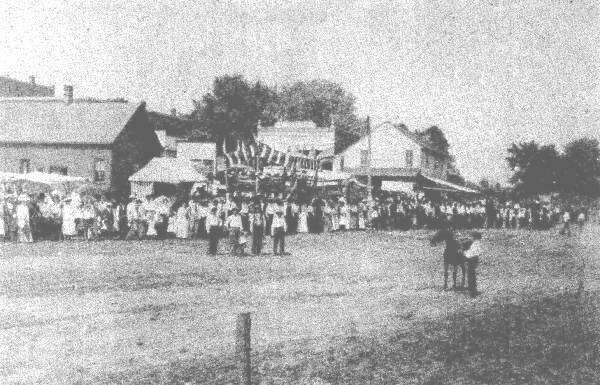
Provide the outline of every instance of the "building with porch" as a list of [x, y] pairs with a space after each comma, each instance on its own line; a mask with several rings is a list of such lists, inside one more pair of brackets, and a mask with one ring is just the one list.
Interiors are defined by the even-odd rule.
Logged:
[[[452, 164], [451, 158], [439, 151], [430, 143], [403, 125], [385, 122], [372, 128], [370, 134], [365, 136], [342, 152], [334, 157], [333, 170], [349, 173], [358, 178], [366, 179], [370, 173], [375, 191], [382, 188], [382, 182], [401, 182], [404, 186], [413, 185], [421, 176], [435, 184], [447, 183], [448, 174], [456, 171]], [[371, 149], [369, 154], [369, 140]]]

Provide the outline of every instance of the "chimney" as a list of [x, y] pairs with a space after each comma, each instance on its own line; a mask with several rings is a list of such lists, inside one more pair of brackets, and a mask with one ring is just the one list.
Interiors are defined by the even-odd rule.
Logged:
[[29, 77], [30, 83], [31, 85], [35, 86], [36, 84], [35, 77], [34, 75], [30, 75]]
[[172, 108], [170, 112], [171, 116], [173, 117], [177, 117], [177, 110], [174, 108]]
[[64, 85], [64, 100], [66, 104], [72, 104], [73, 102], [73, 86], [71, 85]]

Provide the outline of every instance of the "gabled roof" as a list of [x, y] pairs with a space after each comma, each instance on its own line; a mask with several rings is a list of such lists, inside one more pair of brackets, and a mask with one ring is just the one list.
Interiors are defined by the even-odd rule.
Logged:
[[313, 149], [323, 151], [335, 148], [335, 130], [333, 126], [327, 127], [318, 127], [313, 121], [278, 121], [272, 126], [265, 126], [259, 125], [257, 129], [257, 141], [266, 144], [275, 149], [281, 151], [286, 151], [289, 149], [301, 151]]
[[0, 98], [0, 143], [71, 144], [98, 144], [105, 145], [112, 144], [139, 106], [135, 104], [119, 102], [86, 102], [77, 100], [70, 104], [66, 104], [62, 99], [50, 98], [23, 98], [19, 100], [12, 98]]
[[176, 158], [160, 157], [154, 157], [149, 163], [136, 173], [129, 177], [129, 181], [136, 182], [143, 182], [164, 183], [175, 184], [187, 182], [203, 182], [207, 180], [205, 176], [196, 171], [190, 161]]
[[433, 152], [443, 155], [439, 150], [434, 147], [431, 143], [416, 133], [411, 131], [403, 124], [396, 124], [389, 122], [385, 122], [382, 124], [391, 124], [407, 137], [417, 144]]
[[[371, 129], [371, 133], [376, 130], [385, 125], [389, 125], [395, 128], [402, 134], [421, 147], [425, 148], [434, 153], [441, 155], [443, 155], [440, 151], [435, 148], [432, 144], [415, 133], [411, 131], [403, 124], [399, 124], [386, 121], [379, 124], [375, 127]], [[365, 139], [370, 134], [366, 133], [368, 134], [363, 135], [359, 140], [347, 148], [341, 153], [343, 153], [347, 151], [354, 146], [359, 142]]]

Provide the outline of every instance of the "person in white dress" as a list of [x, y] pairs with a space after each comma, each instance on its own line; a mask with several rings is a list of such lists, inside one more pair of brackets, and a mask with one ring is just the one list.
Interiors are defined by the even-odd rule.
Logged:
[[77, 234], [75, 213], [75, 209], [72, 203], [72, 198], [67, 198], [64, 202], [62, 212], [62, 234], [65, 239], [69, 239]]
[[176, 237], [181, 239], [185, 239], [189, 238], [189, 214], [188, 210], [187, 203], [184, 202], [178, 209], [176, 215], [175, 221]]
[[161, 219], [160, 215], [158, 212], [158, 208], [154, 202], [149, 202], [146, 206], [145, 215], [146, 213], [146, 219], [148, 224], [148, 228], [145, 236], [152, 238], [156, 238], [158, 234], [156, 229], [156, 225], [158, 224]]
[[345, 231], [349, 229], [349, 215], [348, 208], [343, 201], [340, 203], [339, 212], [339, 229], [343, 231]]
[[5, 238], [7, 231], [6, 232], [6, 227], [4, 219], [4, 207], [5, 203], [4, 196], [0, 195], [0, 240], [2, 240]]
[[297, 232], [300, 233], [308, 233], [308, 214], [307, 210], [306, 205], [301, 205], [299, 209], [298, 229]]
[[335, 204], [332, 209], [331, 217], [332, 225], [332, 231], [338, 231], [340, 228], [340, 222], [339, 205]]
[[364, 201], [360, 203], [358, 210], [358, 228], [361, 230], [365, 230], [367, 221], [368, 211], [366, 203], [366, 201]]
[[16, 209], [17, 228], [18, 232], [18, 238], [19, 242], [24, 243], [29, 243], [33, 242], [30, 224], [30, 212], [27, 200], [28, 200], [27, 196], [23, 194], [19, 197]]

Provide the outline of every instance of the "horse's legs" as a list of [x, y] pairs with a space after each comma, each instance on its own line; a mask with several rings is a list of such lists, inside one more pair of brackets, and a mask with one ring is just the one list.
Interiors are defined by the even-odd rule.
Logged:
[[463, 262], [460, 266], [462, 271], [462, 275], [461, 286], [463, 289], [465, 286], [465, 265]]
[[447, 288], [448, 273], [449, 265], [448, 263], [444, 263], [444, 290], [448, 289]]

